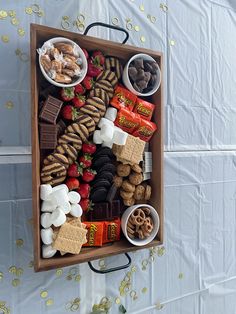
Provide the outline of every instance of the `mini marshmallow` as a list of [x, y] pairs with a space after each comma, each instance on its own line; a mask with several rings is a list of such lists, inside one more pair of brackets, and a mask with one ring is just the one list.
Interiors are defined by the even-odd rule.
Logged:
[[42, 202], [41, 207], [41, 212], [51, 212], [55, 210], [57, 206], [55, 202], [55, 201], [50, 200], [46, 200]]
[[113, 145], [113, 141], [105, 142], [105, 140], [102, 144], [102, 147], [107, 147], [111, 149], [112, 149]]
[[41, 215], [41, 223], [42, 227], [46, 229], [50, 227], [52, 225], [52, 221], [51, 216], [53, 216], [49, 213], [44, 213], [42, 214]]
[[115, 121], [117, 114], [117, 109], [113, 107], [109, 107], [106, 111], [105, 118], [113, 122]]
[[45, 245], [45, 243], [42, 247], [42, 254], [43, 258], [50, 258], [54, 256], [56, 254], [57, 250], [52, 247], [52, 245]]
[[114, 131], [114, 127], [110, 125], [106, 124], [104, 124], [103, 126], [102, 124], [101, 131], [101, 137], [104, 142], [110, 142], [112, 140]]
[[64, 189], [68, 194], [69, 190], [66, 184], [61, 184], [52, 188], [52, 192], [53, 192], [63, 189]]
[[102, 125], [107, 125], [114, 126], [113, 122], [105, 118], [101, 118], [98, 124], [98, 126], [100, 129], [104, 126]]
[[99, 130], [95, 130], [95, 132], [93, 134], [93, 142], [96, 144], [102, 144], [103, 140], [101, 138], [101, 131]]
[[66, 221], [66, 216], [63, 210], [59, 207], [51, 214], [51, 220], [52, 224], [56, 227], [58, 227], [65, 223]]
[[49, 184], [44, 184], [40, 185], [40, 196], [41, 200], [48, 200], [50, 196], [50, 195], [52, 192], [52, 186]]
[[53, 230], [52, 228], [48, 228], [46, 229], [41, 229], [41, 238], [43, 243], [47, 245], [51, 244], [53, 241]]
[[73, 204], [72, 203], [71, 208], [70, 214], [75, 217], [78, 217], [82, 216], [83, 212], [83, 211], [80, 205], [78, 204]]
[[56, 202], [55, 203], [59, 206], [63, 206], [65, 203], [69, 202], [68, 193], [64, 188], [57, 190], [52, 192], [51, 196], [51, 200]]
[[128, 133], [117, 127], [115, 127], [114, 132], [114, 134], [112, 140], [114, 144], [121, 145], [125, 145], [128, 135]]
[[69, 202], [72, 204], [76, 204], [80, 202], [81, 198], [80, 194], [79, 193], [74, 191], [70, 191], [68, 194]]

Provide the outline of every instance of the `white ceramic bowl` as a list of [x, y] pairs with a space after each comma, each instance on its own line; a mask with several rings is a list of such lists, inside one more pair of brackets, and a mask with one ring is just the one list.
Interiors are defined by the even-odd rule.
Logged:
[[134, 88], [129, 78], [128, 71], [129, 67], [131, 62], [136, 59], [141, 58], [145, 60], [148, 60], [156, 62], [152, 57], [146, 54], [137, 54], [130, 58], [123, 71], [123, 75], [122, 76], [123, 82], [127, 89], [128, 89], [134, 94], [140, 96], [149, 96], [153, 94], [157, 91], [160, 86], [161, 80], [161, 72], [159, 67], [158, 65], [157, 75], [157, 79], [154, 86], [153, 87], [149, 92], [145, 93], [141, 93], [134, 89]]
[[[88, 66], [87, 61], [87, 60], [83, 51], [75, 42], [69, 39], [62, 37], [55, 37], [45, 42], [42, 47], [38, 50], [39, 52], [39, 62], [40, 68], [45, 78], [53, 85], [60, 87], [72, 87], [80, 83], [85, 78], [87, 71]], [[59, 83], [50, 78], [46, 72], [41, 64], [40, 60], [40, 56], [43, 54], [43, 50], [45, 46], [47, 46], [48, 43], [55, 43], [57, 42], [61, 42], [73, 44], [78, 47], [77, 48], [79, 53], [79, 57], [82, 59], [82, 63], [81, 67], [82, 69], [82, 73], [76, 80], [69, 84], [65, 84]]]
[[[133, 205], [126, 209], [122, 216], [121, 221], [121, 227], [123, 232], [125, 236], [129, 242], [136, 246], [143, 246], [151, 242], [156, 236], [158, 232], [160, 224], [159, 216], [156, 210], [151, 205], [145, 204], [139, 204], [137, 205]], [[152, 218], [154, 225], [154, 226], [153, 230], [148, 238], [142, 240], [137, 238], [138, 239], [132, 239], [128, 236], [127, 231], [127, 225], [129, 218], [134, 211], [141, 207], [146, 207], [150, 208], [151, 212], [150, 214]]]

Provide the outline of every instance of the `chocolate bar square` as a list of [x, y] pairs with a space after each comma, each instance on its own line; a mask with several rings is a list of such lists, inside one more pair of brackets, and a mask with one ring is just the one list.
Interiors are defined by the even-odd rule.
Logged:
[[63, 103], [62, 101], [49, 95], [44, 104], [39, 116], [40, 119], [49, 123], [56, 124], [56, 121]]
[[57, 142], [58, 126], [56, 125], [52, 125], [44, 123], [40, 123], [39, 125], [40, 129], [39, 128], [40, 134], [40, 149], [55, 149], [56, 145], [57, 147]]
[[114, 200], [110, 203], [111, 215], [112, 219], [119, 218], [121, 214], [121, 207], [120, 200]]
[[101, 221], [110, 220], [111, 218], [109, 207], [109, 204], [104, 202], [102, 203], [95, 203], [93, 209], [88, 212], [87, 217], [88, 221]]

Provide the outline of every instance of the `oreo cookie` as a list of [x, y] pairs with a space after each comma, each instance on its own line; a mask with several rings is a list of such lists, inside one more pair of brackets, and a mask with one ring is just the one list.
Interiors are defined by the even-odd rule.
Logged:
[[114, 157], [114, 155], [112, 151], [109, 147], [102, 147], [98, 148], [94, 155], [95, 157], [96, 158], [97, 158], [103, 155], [105, 156], [109, 156], [110, 158]]
[[111, 161], [110, 157], [102, 155], [101, 157], [100, 155], [98, 159], [97, 157], [93, 159], [96, 161], [94, 161], [93, 166], [94, 169], [97, 169], [101, 167], [105, 164], [107, 163], [111, 163]]
[[113, 174], [113, 176], [116, 172], [116, 168], [112, 163], [108, 163], [104, 165], [99, 169], [98, 168], [98, 172], [97, 170], [98, 174], [102, 172], [107, 171]]
[[91, 183], [92, 187], [92, 190], [97, 188], [99, 187], [103, 187], [109, 189], [110, 185], [111, 187], [111, 182], [110, 184], [109, 180], [105, 179], [101, 179], [102, 178], [98, 179], [96, 179]]
[[105, 200], [107, 196], [107, 189], [103, 187], [98, 187], [94, 189], [93, 189], [90, 194], [90, 198], [92, 201], [93, 202], [101, 202]]
[[105, 179], [109, 181], [111, 183], [112, 183], [114, 175], [110, 172], [108, 171], [104, 171], [102, 172], [101, 172], [96, 175], [96, 178], [97, 180], [101, 179]]

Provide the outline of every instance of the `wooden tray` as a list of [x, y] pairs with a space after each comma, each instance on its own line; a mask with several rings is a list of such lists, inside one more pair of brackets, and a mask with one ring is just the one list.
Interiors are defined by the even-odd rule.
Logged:
[[63, 257], [55, 257], [48, 259], [43, 259], [41, 255], [40, 224], [40, 199], [39, 195], [40, 179], [40, 157], [38, 123], [38, 109], [39, 81], [42, 77], [38, 62], [38, 56], [36, 49], [41, 47], [44, 42], [53, 37], [66, 37], [78, 43], [83, 49], [94, 50], [101, 49], [107, 55], [112, 55], [118, 57], [125, 63], [132, 55], [139, 53], [145, 53], [151, 55], [159, 64], [162, 74], [162, 83], [163, 81], [163, 56], [161, 52], [157, 52], [147, 49], [140, 48], [128, 45], [78, 34], [31, 23], [30, 33], [31, 45], [31, 92], [32, 114], [32, 190], [33, 212], [34, 253], [34, 267], [35, 271], [42, 271], [51, 269], [89, 261], [113, 255], [137, 250], [145, 248], [159, 245], [163, 243], [163, 82], [155, 94], [148, 99], [156, 105], [153, 120], [158, 125], [158, 130], [154, 135], [150, 143], [151, 148], [153, 155], [153, 169], [151, 178], [152, 194], [152, 198], [150, 204], [156, 208], [160, 218], [160, 228], [157, 237], [149, 244], [145, 246], [139, 247], [134, 246], [125, 239], [123, 239], [110, 245], [97, 248], [84, 248], [79, 255], [71, 255]]

